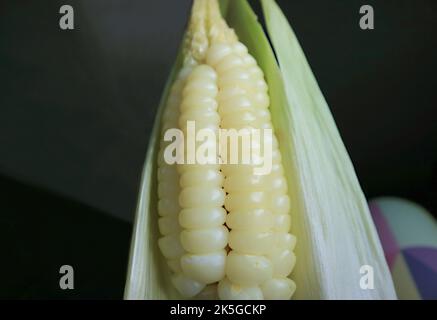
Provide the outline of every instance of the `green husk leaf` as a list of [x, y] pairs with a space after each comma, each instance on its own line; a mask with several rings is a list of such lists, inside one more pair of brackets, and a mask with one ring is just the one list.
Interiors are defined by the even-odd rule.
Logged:
[[178, 294], [170, 282], [170, 272], [159, 252], [157, 245], [159, 234], [158, 228], [157, 197], [157, 157], [159, 149], [161, 119], [171, 86], [178, 72], [182, 65], [183, 57], [183, 45], [184, 41], [182, 41], [175, 63], [171, 70], [170, 75], [165, 85], [163, 94], [155, 117], [155, 121], [150, 138], [147, 152], [141, 179], [137, 206], [133, 228], [126, 283], [125, 287], [124, 298], [132, 300], [147, 299], [175, 299], [180, 298]]
[[[322, 94], [287, 21], [273, 1], [266, 0], [262, 2], [269, 33], [281, 67], [279, 68], [275, 55], [265, 34], [250, 6], [246, 0], [221, 0], [220, 4], [227, 22], [236, 32], [239, 38], [248, 48], [264, 72], [270, 89], [272, 119], [280, 145], [292, 203], [291, 212], [293, 226], [291, 231], [299, 237], [296, 252], [298, 261], [292, 276], [298, 287], [296, 294], [298, 298], [325, 299], [395, 298], [392, 282], [366, 203], [351, 163]], [[158, 237], [157, 212], [156, 159], [159, 146], [160, 121], [170, 85], [181, 65], [182, 55], [180, 51], [160, 103], [150, 141], [143, 171], [132, 239], [125, 293], [125, 299], [171, 299], [180, 298], [169, 282], [170, 274], [157, 246]], [[374, 267], [375, 290], [359, 290], [359, 269], [364, 263]]]
[[[327, 104], [295, 35], [287, 20], [274, 0], [261, 0], [268, 32], [279, 63], [288, 103], [281, 111], [273, 110], [276, 120], [279, 115], [287, 118], [289, 138], [294, 156], [296, 183], [300, 190], [300, 199], [293, 198], [303, 204], [303, 210], [292, 211], [295, 232], [299, 242], [296, 252], [299, 262], [296, 266], [294, 273], [298, 288], [296, 294], [297, 298], [324, 299], [395, 299], [396, 297], [390, 273], [363, 193], [351, 162]], [[362, 290], [359, 285], [361, 276], [359, 268], [366, 264], [374, 268], [374, 290]]]

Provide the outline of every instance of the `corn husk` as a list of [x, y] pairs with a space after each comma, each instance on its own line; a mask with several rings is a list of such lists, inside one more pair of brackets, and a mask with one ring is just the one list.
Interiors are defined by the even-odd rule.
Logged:
[[[296, 298], [301, 299], [395, 299], [396, 297], [390, 273], [362, 191], [351, 162], [329, 109], [293, 31], [274, 0], [261, 0], [263, 11], [271, 46], [248, 2], [244, 0], [221, 1], [222, 10], [227, 22], [236, 32], [239, 38], [247, 47], [265, 73], [270, 92], [272, 121], [279, 141], [288, 182], [291, 201], [292, 232], [299, 238], [296, 248], [297, 263], [292, 275], [297, 285]], [[156, 172], [157, 168], [156, 160], [159, 144], [160, 120], [167, 96], [169, 86], [180, 66], [182, 57], [180, 53], [167, 84], [158, 110], [145, 161], [133, 231], [125, 294], [125, 299], [175, 299], [180, 298], [170, 283], [170, 274], [157, 246], [158, 228]], [[365, 290], [360, 287], [360, 267], [366, 265], [373, 267], [374, 288]]]

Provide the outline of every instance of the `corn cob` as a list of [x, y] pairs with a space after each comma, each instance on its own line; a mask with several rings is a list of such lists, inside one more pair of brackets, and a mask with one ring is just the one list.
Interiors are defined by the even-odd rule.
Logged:
[[[246, 0], [220, 0], [227, 21], [222, 19], [216, 0], [195, 0], [189, 25], [182, 48], [163, 96], [157, 117], [161, 122], [154, 127], [144, 168], [132, 242], [125, 296], [129, 299], [165, 299], [169, 298], [222, 299], [321, 299], [396, 299], [390, 275], [362, 192], [352, 166], [325, 101], [292, 30], [274, 0], [261, 0], [266, 25], [271, 41], [271, 45]], [[195, 121], [197, 131], [206, 128], [215, 133], [223, 129], [271, 129], [275, 134], [250, 147], [258, 151], [264, 145], [272, 148], [272, 169], [268, 175], [254, 175], [256, 161], [240, 164], [219, 163], [183, 164], [178, 156], [175, 165], [165, 161], [169, 145], [167, 129], [180, 128], [183, 136], [189, 132], [187, 123]], [[367, 291], [361, 287], [360, 271], [364, 264], [374, 268], [375, 288]], [[228, 149], [219, 145], [218, 160], [229, 160]], [[182, 139], [188, 155], [197, 147]], [[238, 149], [238, 158], [244, 157], [248, 150]]]
[[[171, 280], [183, 297], [194, 297], [209, 284], [218, 284], [218, 296], [223, 299], [289, 299], [295, 290], [295, 283], [287, 278], [292, 271], [295, 261], [294, 250], [295, 238], [290, 232], [289, 199], [277, 139], [269, 141], [263, 141], [273, 146], [273, 171], [268, 175], [254, 175], [252, 165], [228, 164], [178, 165], [177, 169], [164, 161], [163, 154], [168, 143], [162, 142], [158, 173], [159, 215], [159, 226], [162, 236], [159, 241], [160, 248], [173, 274]], [[228, 129], [256, 128], [260, 129], [273, 128], [270, 120], [268, 89], [263, 73], [252, 56], [221, 17], [217, 2], [212, 0], [195, 0], [190, 29], [192, 37], [187, 50], [184, 66], [172, 88], [163, 119], [163, 136], [166, 129], [178, 126], [186, 133], [186, 121], [194, 121], [198, 130], [207, 128], [218, 134], [219, 128]], [[229, 244], [230, 252], [225, 250]]]

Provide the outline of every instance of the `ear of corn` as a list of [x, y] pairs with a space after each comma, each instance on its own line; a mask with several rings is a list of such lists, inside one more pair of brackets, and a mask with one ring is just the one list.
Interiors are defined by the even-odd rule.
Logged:
[[[245, 46], [239, 46], [232, 32], [215, 35], [226, 42], [209, 46], [208, 31], [196, 33], [195, 42], [189, 28], [184, 44], [191, 43], [191, 55], [182, 49], [165, 91], [158, 112], [145, 163], [133, 235], [125, 295], [126, 299], [168, 299], [185, 297], [239, 299], [278, 298], [290, 297], [296, 286], [288, 277], [294, 265], [294, 236], [288, 234], [291, 216], [291, 231], [298, 239], [295, 251], [298, 259], [291, 278], [298, 284], [295, 297], [317, 299], [362, 299], [395, 298], [390, 275], [361, 190], [349, 158], [321, 93], [296, 39], [285, 18], [272, 0], [262, 1], [267, 26], [279, 64], [261, 27], [247, 2], [242, 0], [220, 2], [227, 21], [255, 59], [245, 54]], [[241, 126], [273, 127], [278, 141], [272, 143], [278, 148], [280, 174], [274, 176], [279, 187], [269, 205], [263, 208], [264, 199], [252, 208], [251, 201], [259, 196], [263, 199], [263, 190], [270, 188], [268, 179], [255, 181], [242, 166], [203, 166], [169, 165], [160, 160], [166, 144], [160, 135], [166, 128], [183, 127], [187, 120], [196, 120], [196, 125], [217, 130], [218, 126], [234, 128]], [[234, 83], [241, 80], [241, 72], [254, 75], [261, 85], [245, 100], [235, 100], [230, 104], [222, 103], [231, 97], [237, 88], [246, 85]], [[362, 290], [359, 286], [361, 265], [370, 265], [374, 268], [375, 290]], [[267, 250], [274, 234], [288, 244], [287, 251]], [[265, 75], [270, 96], [258, 95]], [[195, 6], [214, 6], [214, 0], [195, 1]], [[277, 259], [289, 251], [285, 264]], [[191, 23], [205, 24], [201, 15]], [[270, 104], [271, 115], [261, 111]], [[253, 265], [260, 267], [261, 272], [251, 272]], [[232, 250], [227, 254], [225, 247], [228, 242]], [[281, 183], [283, 173], [287, 181]], [[280, 222], [275, 230], [275, 219]], [[231, 233], [223, 226], [224, 220]], [[246, 109], [251, 104], [256, 109]], [[254, 117], [246, 117], [248, 111]], [[228, 42], [234, 45], [229, 50]]]

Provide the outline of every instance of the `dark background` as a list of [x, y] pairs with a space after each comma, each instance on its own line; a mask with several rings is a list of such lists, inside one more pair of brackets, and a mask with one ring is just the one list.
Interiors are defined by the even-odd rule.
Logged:
[[[157, 105], [182, 35], [189, 12], [190, 1], [172, 0], [98, 0], [30, 1], [0, 0], [0, 250], [0, 298], [122, 298], [131, 231], [142, 165]], [[400, 196], [416, 201], [435, 214], [437, 210], [437, 174], [436, 77], [437, 1], [282, 0], [278, 2], [290, 20], [329, 104], [368, 198], [384, 195]], [[75, 290], [59, 290], [59, 267], [68, 263], [75, 268]], [[364, 31], [359, 28], [359, 7], [365, 4], [371, 4], [375, 11], [375, 30]], [[69, 3], [75, 10], [75, 30], [62, 31], [59, 27], [59, 7]], [[257, 1], [251, 1], [259, 11]]]

